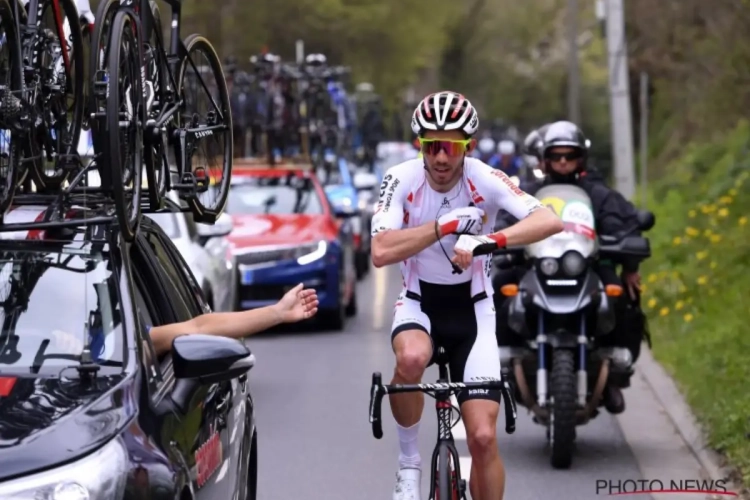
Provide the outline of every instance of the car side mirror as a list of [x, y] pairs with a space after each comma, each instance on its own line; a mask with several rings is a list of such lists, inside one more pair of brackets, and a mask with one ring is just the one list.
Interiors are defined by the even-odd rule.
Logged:
[[648, 231], [654, 227], [655, 223], [655, 217], [653, 213], [647, 210], [638, 210], [637, 215], [637, 220], [638, 226], [641, 231]]
[[225, 213], [222, 213], [218, 218], [214, 224], [205, 224], [201, 223], [197, 224], [197, 229], [198, 235], [202, 238], [208, 239], [214, 237], [224, 237], [229, 235], [233, 229], [233, 222], [232, 217]]
[[218, 336], [202, 334], [181, 335], [174, 339], [172, 346], [172, 356], [175, 379], [192, 379], [204, 384], [211, 384], [230, 380], [246, 373], [254, 366], [255, 358], [245, 344], [239, 340]]

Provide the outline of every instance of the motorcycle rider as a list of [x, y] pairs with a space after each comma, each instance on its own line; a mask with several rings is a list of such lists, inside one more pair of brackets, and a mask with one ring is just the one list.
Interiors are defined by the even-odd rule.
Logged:
[[503, 140], [498, 143], [497, 150], [498, 154], [490, 165], [502, 171], [509, 176], [520, 176], [521, 170], [523, 163], [521, 158], [516, 155], [516, 147], [514, 142], [510, 140]]
[[478, 140], [477, 151], [477, 158], [491, 166], [494, 167], [496, 166], [492, 163], [496, 161], [496, 157], [495, 153], [496, 149], [496, 144], [494, 140], [490, 137], [486, 137]]
[[[606, 186], [601, 177], [588, 175], [586, 165], [590, 144], [578, 126], [568, 121], [559, 121], [545, 126], [529, 135], [525, 142], [526, 151], [539, 154], [545, 176], [543, 180], [529, 183], [524, 189], [533, 196], [541, 187], [552, 184], [574, 184], [582, 188], [591, 197], [597, 232], [601, 235], [618, 235], [626, 231], [632, 235], [641, 235], [637, 229], [638, 213], [636, 208], [618, 192]], [[624, 287], [628, 293], [622, 298], [626, 303], [616, 308], [617, 325], [610, 339], [618, 345], [630, 349], [634, 362], [638, 357], [643, 334], [647, 335], [644, 315], [640, 307], [640, 277], [637, 264], [624, 263], [621, 277], [617, 276], [614, 264], [600, 261], [597, 265], [597, 272], [604, 284], [616, 284]], [[507, 320], [507, 308], [502, 307], [503, 297], [496, 293], [498, 341], [500, 345], [511, 345], [518, 341], [513, 333], [509, 331]], [[624, 411], [625, 403], [619, 387], [608, 384], [604, 397], [605, 408], [613, 415]], [[523, 276], [524, 268], [517, 266], [510, 269], [499, 270], [493, 280], [494, 289], [498, 289], [506, 284], [517, 284]], [[514, 223], [515, 219], [506, 212], [499, 215], [497, 229]]]

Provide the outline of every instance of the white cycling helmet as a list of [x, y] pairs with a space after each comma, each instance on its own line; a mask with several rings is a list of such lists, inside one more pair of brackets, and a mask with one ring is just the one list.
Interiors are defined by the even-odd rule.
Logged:
[[490, 138], [484, 138], [478, 141], [478, 149], [480, 153], [485, 154], [492, 154], [495, 150], [495, 141]]
[[505, 140], [498, 143], [498, 153], [502, 155], [511, 155], [515, 154], [515, 144], [511, 141]]
[[426, 96], [418, 105], [413, 114], [411, 125], [413, 132], [419, 136], [430, 130], [436, 131], [441, 130], [457, 130], [463, 132], [466, 137], [472, 137], [477, 131], [479, 124], [478, 116], [476, 110], [467, 98], [458, 93], [450, 91], [442, 91]]

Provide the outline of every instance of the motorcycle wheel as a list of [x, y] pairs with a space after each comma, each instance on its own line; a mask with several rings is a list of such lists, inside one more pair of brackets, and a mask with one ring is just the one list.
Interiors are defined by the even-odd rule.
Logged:
[[549, 435], [551, 451], [551, 466], [556, 469], [568, 469], [571, 465], [576, 432], [576, 379], [574, 353], [568, 350], [554, 350], [550, 378], [550, 399], [551, 409], [549, 429]]

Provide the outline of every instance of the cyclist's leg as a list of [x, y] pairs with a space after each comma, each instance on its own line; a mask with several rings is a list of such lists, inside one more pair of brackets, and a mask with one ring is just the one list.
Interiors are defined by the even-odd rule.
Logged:
[[[433, 351], [432, 341], [430, 335], [430, 322], [427, 316], [423, 313], [419, 302], [405, 297], [403, 293], [396, 302], [391, 339], [397, 363], [391, 384], [415, 384], [421, 382], [422, 376], [432, 357]], [[419, 490], [421, 463], [418, 445], [419, 423], [424, 405], [424, 397], [422, 393], [389, 395], [391, 409], [397, 425], [400, 446], [399, 463], [399, 472], [397, 476], [397, 483], [393, 498], [399, 500], [420, 499]]]
[[[472, 457], [472, 466], [470, 478], [470, 490], [473, 500], [501, 500], [504, 492], [505, 474], [497, 443], [496, 429], [501, 397], [500, 391], [464, 391], [457, 396], [467, 433], [468, 446]], [[469, 328], [472, 324], [468, 317], [463, 331], [468, 338], [451, 353], [451, 371], [455, 378], [468, 382], [485, 380], [489, 378], [497, 380], [500, 376], [500, 363], [496, 346], [495, 321], [492, 299], [487, 298], [477, 302], [474, 306], [474, 319], [476, 328]]]

